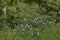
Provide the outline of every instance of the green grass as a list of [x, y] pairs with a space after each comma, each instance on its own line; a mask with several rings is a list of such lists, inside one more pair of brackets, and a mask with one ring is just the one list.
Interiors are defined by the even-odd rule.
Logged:
[[[4, 25], [4, 28], [5, 29], [1, 28], [0, 29], [3, 29], [1, 32], [0, 30], [0, 40], [60, 40], [60, 23], [52, 24], [47, 23], [43, 25], [41, 25], [37, 23], [36, 24], [31, 22], [34, 20], [32, 19], [36, 18], [40, 18], [41, 17], [39, 11], [40, 13], [40, 10], [37, 3], [34, 3], [31, 5], [23, 3], [19, 3], [16, 5], [12, 5], [10, 6], [6, 4], [7, 6], [7, 8], [4, 4], [4, 7], [1, 9], [5, 12], [4, 13], [1, 17], [0, 15], [0, 22], [1, 20], [0, 25], [1, 26], [3, 27]], [[27, 29], [22, 32], [17, 29], [17, 31], [12, 31], [14, 30], [9, 27], [14, 27], [6, 23], [6, 20], [10, 20], [11, 23], [9, 24], [14, 23], [19, 24], [20, 22], [30, 24], [30, 28], [31, 26], [33, 28], [31, 32], [29, 30], [30, 29]], [[30, 18], [33, 20], [29, 21], [24, 21], [24, 18]], [[38, 26], [39, 30], [37, 30], [39, 31], [34, 30], [34, 26]], [[33, 37], [31, 33], [33, 32], [37, 33], [34, 35], [33, 34]], [[41, 31], [42, 27], [44, 27], [43, 31], [42, 29]], [[38, 31], [39, 32], [39, 35], [37, 35]], [[13, 18], [10, 17], [13, 16]], [[18, 18], [18, 20], [15, 19]], [[51, 13], [52, 13], [52, 12], [51, 11]], [[49, 19], [50, 19], [50, 18], [49, 17]], [[1, 21], [2, 20], [4, 21]], [[17, 26], [16, 25], [16, 27], [17, 27]]]
[[[26, 30], [23, 32], [21, 32], [17, 30], [16, 32], [11, 30], [12, 29], [8, 29], [0, 32], [0, 40], [60, 40], [60, 25], [59, 27], [60, 24], [45, 24], [44, 26], [44, 30], [40, 31], [38, 29], [39, 35], [32, 36], [30, 32]], [[41, 27], [40, 25], [39, 29]], [[24, 34], [23, 35], [23, 33], [24, 33]]]

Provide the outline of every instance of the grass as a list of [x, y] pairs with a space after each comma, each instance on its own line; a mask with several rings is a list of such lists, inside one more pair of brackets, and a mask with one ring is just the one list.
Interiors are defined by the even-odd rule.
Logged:
[[[5, 14], [2, 15], [2, 16], [0, 16], [0, 20], [4, 20], [0, 22], [0, 26], [5, 27], [0, 29], [4, 29], [0, 31], [0, 40], [60, 40], [60, 23], [56, 23], [56, 24], [45, 23], [45, 24], [43, 24], [42, 25], [38, 23], [34, 23], [32, 22], [34, 20], [34, 18], [40, 18], [41, 17], [39, 13], [40, 9], [39, 9], [38, 4], [33, 3], [32, 5], [26, 4], [25, 3], [20, 3], [16, 5], [8, 6], [7, 7], [5, 6], [6, 8], [5, 9], [3, 8], [3, 10]], [[11, 26], [11, 24], [14, 24], [14, 27], [16, 24], [19, 24], [21, 21], [22, 23], [29, 24], [30, 27], [32, 28], [31, 33], [29, 29], [27, 29], [23, 31], [20, 31], [17, 29], [18, 28], [18, 26], [16, 26], [16, 31], [15, 30], [10, 28], [10, 27], [13, 27], [13, 25]], [[38, 26], [39, 30], [38, 31], [34, 29], [35, 26]], [[24, 21], [24, 18], [28, 18], [31, 19], [30, 21], [29, 20], [26, 20]], [[32, 33], [36, 33], [32, 35]], [[44, 29], [41, 28], [44, 27]], [[37, 33], [39, 33], [39, 35]], [[13, 16], [11, 17], [11, 16]], [[7, 20], [7, 22], [6, 21]], [[9, 21], [9, 20], [11, 20]], [[50, 18], [49, 19], [50, 19]], [[15, 23], [15, 24], [14, 23]], [[10, 24], [10, 25], [9, 25]]]
[[[5, 30], [0, 32], [0, 39], [3, 40], [60, 40], [59, 36], [60, 38], [60, 30], [59, 32], [60, 28], [59, 30], [60, 27], [59, 26], [60, 24], [45, 24], [44, 26], [44, 30], [40, 31], [38, 29], [39, 35], [36, 35], [32, 36], [30, 32], [26, 30], [22, 32], [18, 31], [13, 31], [10, 29]], [[40, 29], [40, 28], [39, 27], [39, 29]], [[23, 33], [24, 33], [24, 34], [23, 35]]]

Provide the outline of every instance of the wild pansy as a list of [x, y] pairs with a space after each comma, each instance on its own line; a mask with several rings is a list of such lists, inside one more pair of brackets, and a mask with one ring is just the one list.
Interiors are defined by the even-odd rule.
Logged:
[[29, 28], [29, 25], [27, 24], [25, 24], [25, 28]]
[[38, 18], [34, 18], [33, 22], [35, 23], [39, 23], [39, 19]]

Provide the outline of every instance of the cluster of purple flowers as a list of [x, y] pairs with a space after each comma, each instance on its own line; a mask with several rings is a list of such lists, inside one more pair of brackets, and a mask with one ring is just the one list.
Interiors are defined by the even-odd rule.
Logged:
[[[39, 35], [40, 33], [39, 33], [40, 31], [39, 30], [41, 30], [40, 28], [40, 26], [37, 25], [40, 25], [40, 24], [43, 25], [42, 27], [42, 30], [44, 30], [44, 25], [45, 23], [54, 24], [56, 22], [56, 20], [51, 20], [51, 21], [45, 19], [44, 20], [38, 18], [34, 18], [35, 19], [25, 18], [23, 19], [23, 21], [28, 21], [28, 22], [31, 21], [31, 23], [26, 23], [21, 21], [19, 18], [16, 19], [17, 21], [20, 20], [20, 22], [17, 24], [16, 23], [14, 24], [14, 31], [17, 31], [17, 29], [21, 32], [24, 31], [28, 30], [31, 33], [31, 35], [36, 35], [36, 34]], [[9, 21], [7, 21], [8, 25], [10, 24]], [[34, 26], [34, 25], [36, 25]], [[16, 29], [16, 28], [18, 28]], [[32, 20], [32, 21], [31, 20]], [[35, 32], [36, 31], [36, 32]]]

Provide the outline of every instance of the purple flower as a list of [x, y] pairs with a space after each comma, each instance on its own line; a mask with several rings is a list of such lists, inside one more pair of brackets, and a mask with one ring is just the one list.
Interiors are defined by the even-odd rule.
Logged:
[[20, 29], [20, 30], [24, 31], [22, 30], [25, 30], [25, 25], [23, 24], [21, 24]]
[[25, 28], [29, 28], [29, 25], [27, 24], [25, 24]]
[[21, 31], [25, 30], [25, 24], [18, 24], [18, 30]]
[[39, 23], [39, 19], [38, 18], [34, 18], [33, 22], [35, 23]]
[[21, 25], [22, 30], [25, 26], [25, 24], [21, 24]]

